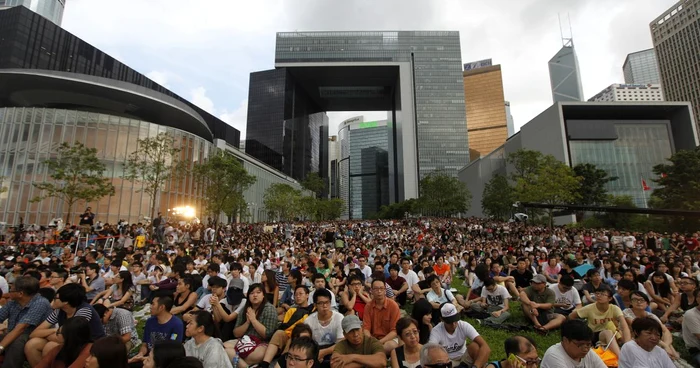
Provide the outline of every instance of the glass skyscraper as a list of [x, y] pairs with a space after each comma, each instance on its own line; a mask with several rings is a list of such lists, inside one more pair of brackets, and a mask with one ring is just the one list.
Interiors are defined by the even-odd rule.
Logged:
[[[452, 31], [419, 31], [369, 32], [294, 32], [277, 34], [275, 65], [277, 69], [287, 69], [294, 77], [294, 83], [303, 85], [311, 100], [320, 106], [321, 111], [389, 111], [388, 124], [390, 187], [392, 202], [417, 197], [419, 179], [437, 170], [456, 177], [457, 171], [469, 162], [459, 33]], [[266, 130], [264, 122], [249, 117], [257, 114], [249, 106], [248, 135], [279, 134], [279, 129]], [[260, 87], [254, 86], [251, 76], [251, 91]], [[266, 106], [270, 110], [279, 108]]]
[[557, 53], [548, 63], [553, 102], [578, 101], [583, 101], [583, 93], [578, 62], [572, 39], [557, 52]]
[[49, 20], [59, 26], [61, 25], [65, 6], [65, 0], [0, 0], [0, 7], [5, 6], [11, 7], [14, 6], [24, 6]]
[[660, 79], [655, 50], [653, 48], [628, 54], [624, 63], [623, 66], [624, 79], [626, 84], [660, 84]]

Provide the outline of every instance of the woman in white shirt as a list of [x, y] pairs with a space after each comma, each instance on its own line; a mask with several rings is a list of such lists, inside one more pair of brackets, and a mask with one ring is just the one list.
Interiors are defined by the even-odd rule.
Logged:
[[619, 368], [639, 368], [643, 367], [664, 368], [674, 368], [675, 366], [668, 353], [658, 346], [662, 335], [662, 326], [657, 320], [650, 316], [636, 318], [633, 322], [631, 328], [635, 339], [625, 344], [624, 344], [621, 350], [619, 358]]

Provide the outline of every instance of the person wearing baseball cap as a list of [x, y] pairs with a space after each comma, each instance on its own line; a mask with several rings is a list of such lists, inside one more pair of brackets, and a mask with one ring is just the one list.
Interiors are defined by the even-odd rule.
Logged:
[[[491, 350], [488, 344], [483, 337], [481, 337], [474, 327], [466, 321], [462, 321], [455, 305], [451, 303], [445, 303], [440, 307], [441, 322], [432, 329], [428, 343], [438, 344], [446, 350], [454, 367], [484, 367], [487, 363]], [[467, 338], [471, 341], [467, 346], [466, 342]]]
[[554, 291], [547, 287], [547, 281], [545, 275], [539, 274], [534, 276], [530, 282], [530, 286], [520, 291], [521, 307], [527, 319], [533, 323], [535, 329], [538, 333], [545, 334], [550, 330], [558, 328], [567, 319], [563, 315], [554, 313], [553, 309], [555, 302], [555, 295]]
[[331, 359], [331, 367], [335, 368], [349, 365], [356, 366], [382, 368], [386, 367], [386, 357], [383, 346], [377, 339], [364, 333], [362, 323], [355, 314], [343, 317], [341, 325], [345, 339], [339, 342], [335, 345]]

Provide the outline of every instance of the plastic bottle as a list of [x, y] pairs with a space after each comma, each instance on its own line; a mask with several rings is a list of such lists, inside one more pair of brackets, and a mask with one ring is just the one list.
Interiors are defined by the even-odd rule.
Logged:
[[238, 367], [239, 357], [237, 352], [236, 352], [233, 359], [232, 360], [232, 366], [233, 368], [237, 368]]

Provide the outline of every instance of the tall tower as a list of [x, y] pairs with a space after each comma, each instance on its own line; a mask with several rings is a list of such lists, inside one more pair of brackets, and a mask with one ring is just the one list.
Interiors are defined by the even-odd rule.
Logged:
[[623, 71], [625, 84], [660, 84], [660, 79], [658, 65], [655, 51], [653, 48], [628, 54], [623, 65]]
[[65, 0], [0, 0], [0, 8], [3, 7], [24, 6], [35, 12], [59, 26], [61, 26], [63, 14], [65, 6]]
[[583, 93], [578, 63], [572, 38], [563, 38], [563, 46], [548, 63], [553, 102], [568, 101], [583, 101]]
[[504, 96], [501, 65], [492, 65], [491, 59], [465, 64], [465, 70], [463, 74], [465, 103], [469, 146], [470, 150], [470, 162], [488, 154], [505, 143], [508, 136], [506, 109], [504, 107]]
[[661, 82], [666, 101], [687, 101], [691, 102], [694, 112], [696, 123], [700, 124], [700, 74], [698, 70], [700, 63], [698, 56], [700, 52], [700, 11], [700, 0], [683, 0], [678, 2], [650, 23], [652, 39], [657, 58]]

